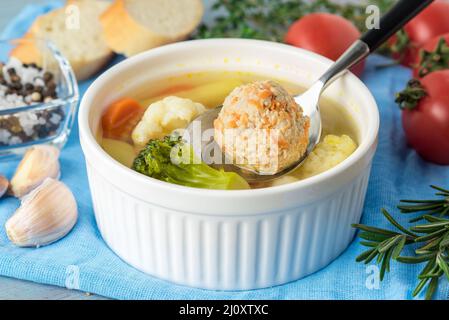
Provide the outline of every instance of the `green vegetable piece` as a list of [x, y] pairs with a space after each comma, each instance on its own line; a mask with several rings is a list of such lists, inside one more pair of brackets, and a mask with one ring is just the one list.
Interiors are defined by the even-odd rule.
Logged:
[[190, 145], [184, 143], [181, 137], [172, 137], [168, 136], [162, 139], [151, 140], [135, 159], [132, 167], [135, 171], [159, 180], [180, 185], [198, 188], [224, 190], [231, 190], [250, 189], [249, 184], [240, 176], [233, 172], [226, 172], [223, 170], [217, 170], [202, 162], [194, 161], [193, 151]]

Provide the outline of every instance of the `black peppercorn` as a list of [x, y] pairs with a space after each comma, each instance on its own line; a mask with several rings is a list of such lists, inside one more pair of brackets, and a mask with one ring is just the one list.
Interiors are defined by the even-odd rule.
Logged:
[[53, 81], [49, 81], [47, 84], [47, 88], [50, 90], [55, 90], [56, 88], [56, 83]]
[[25, 89], [28, 91], [32, 91], [34, 89], [34, 85], [30, 83], [26, 83], [25, 85]]
[[[57, 98], [57, 85], [55, 75], [49, 71], [45, 71], [35, 63], [23, 64], [18, 68], [13, 67], [10, 63], [6, 65], [0, 62], [0, 83], [3, 89], [1, 94], [5, 100], [16, 105], [47, 102]], [[35, 140], [47, 138], [57, 134], [65, 117], [65, 113], [63, 109], [58, 107], [50, 110], [24, 111], [35, 115], [36, 119], [31, 122], [32, 128], [32, 132], [25, 132], [18, 117], [14, 115], [6, 117], [0, 116], [0, 128], [8, 131], [10, 135], [6, 142], [0, 142], [0, 146], [18, 144], [29, 142]], [[22, 75], [36, 73], [35, 71], [39, 72], [34, 79], [27, 82], [23, 81]], [[32, 70], [25, 71], [27, 68]], [[57, 116], [52, 119], [55, 114]], [[16, 97], [10, 95], [17, 95]]]
[[53, 79], [53, 75], [52, 73], [47, 71], [47, 72], [44, 73], [43, 78], [44, 82], [47, 83]]
[[11, 82], [16, 83], [21, 81], [21, 79], [18, 75], [14, 74], [9, 78], [11, 78]]
[[22, 88], [23, 87], [21, 83], [19, 82], [15, 82], [17, 83], [14, 83], [10, 86], [14, 89], [20, 91]]

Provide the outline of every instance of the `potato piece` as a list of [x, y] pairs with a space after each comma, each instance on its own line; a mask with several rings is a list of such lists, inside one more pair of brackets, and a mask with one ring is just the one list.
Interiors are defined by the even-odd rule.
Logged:
[[133, 146], [125, 142], [117, 140], [109, 139], [104, 138], [101, 144], [102, 148], [113, 158], [120, 163], [127, 167], [131, 168], [132, 165], [137, 154]]
[[[199, 86], [189, 90], [180, 91], [175, 94], [177, 97], [189, 99], [198, 102], [202, 104], [208, 108], [214, 108], [222, 105], [225, 99], [230, 92], [235, 88], [243, 84], [243, 82], [239, 80], [235, 79], [229, 79]], [[143, 105], [148, 106], [157, 101], [161, 100], [167, 96], [160, 96], [155, 98], [151, 98], [143, 101]]]
[[320, 142], [306, 159], [301, 167], [290, 174], [300, 180], [319, 174], [334, 167], [350, 156], [357, 148], [357, 144], [347, 135], [338, 136], [334, 135], [326, 135], [322, 142]]

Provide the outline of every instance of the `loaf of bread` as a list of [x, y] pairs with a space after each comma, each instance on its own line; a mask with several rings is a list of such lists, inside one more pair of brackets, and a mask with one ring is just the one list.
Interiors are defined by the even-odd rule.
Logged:
[[198, 25], [201, 21], [204, 9], [201, 0], [116, 0], [100, 18], [103, 29], [104, 38], [111, 49], [118, 53], [130, 56], [161, 45], [185, 39]]
[[[109, 60], [113, 56], [113, 52], [108, 46], [102, 36], [102, 29], [99, 21], [99, 17], [110, 5], [110, 1], [100, 0], [69, 0], [64, 7], [52, 11], [37, 18], [25, 36], [25, 38], [35, 38], [48, 40], [54, 43], [61, 52], [69, 61], [73, 69], [78, 80], [83, 80], [90, 77], [101, 69]], [[35, 42], [23, 42], [11, 51], [11, 55], [26, 63], [33, 63], [41, 64], [50, 60], [44, 56], [49, 53], [42, 49], [37, 47]]]

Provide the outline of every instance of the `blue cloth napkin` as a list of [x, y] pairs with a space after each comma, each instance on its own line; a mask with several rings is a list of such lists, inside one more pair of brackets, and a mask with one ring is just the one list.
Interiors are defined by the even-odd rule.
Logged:
[[[73, 191], [76, 196], [79, 208], [79, 220], [73, 231], [65, 238], [49, 246], [36, 249], [23, 249], [15, 247], [8, 240], [3, 227], [0, 228], [0, 275], [81, 290], [113, 298], [126, 299], [410, 299], [413, 289], [417, 283], [416, 277], [422, 266], [392, 264], [392, 270], [381, 284], [377, 281], [378, 270], [376, 266], [355, 263], [354, 258], [365, 249], [356, 241], [337, 259], [324, 269], [303, 279], [281, 286], [259, 290], [236, 292], [209, 291], [179, 286], [146, 275], [130, 267], [119, 259], [106, 245], [102, 239], [95, 222], [82, 152], [79, 143], [78, 129], [76, 124], [69, 141], [61, 155], [62, 179]], [[389, 61], [379, 56], [369, 57], [365, 75], [363, 79], [377, 100], [381, 114], [380, 143], [375, 158], [363, 215], [363, 223], [383, 227], [389, 227], [379, 211], [383, 207], [389, 209], [398, 220], [405, 223], [408, 218], [398, 213], [395, 206], [400, 198], [428, 198], [433, 196], [428, 184], [448, 186], [449, 178], [449, 168], [424, 162], [413, 150], [407, 148], [400, 121], [400, 113], [393, 101], [394, 93], [403, 88], [411, 72], [399, 66], [376, 70], [375, 66]], [[45, 5], [34, 5], [26, 7], [10, 24], [2, 34], [3, 38], [21, 37], [36, 16], [58, 6], [59, 2], [52, 2]], [[0, 201], [0, 227], [7, 220], [19, 205], [17, 200], [8, 198]], [[442, 280], [435, 298], [444, 299], [449, 298], [449, 287], [446, 280]], [[0, 163], [0, 173], [11, 178], [17, 163]], [[80, 91], [84, 93], [90, 82], [80, 83]]]

